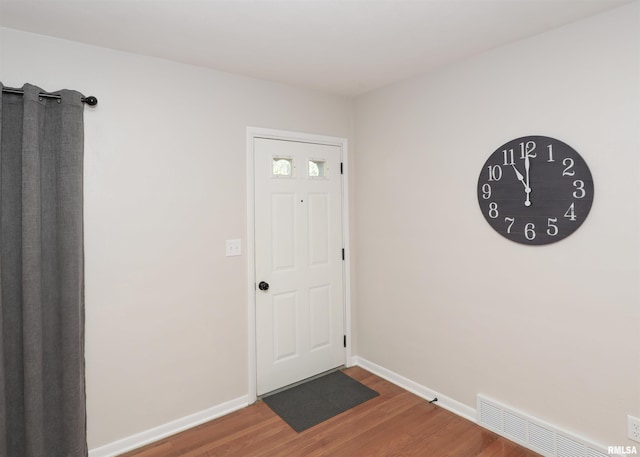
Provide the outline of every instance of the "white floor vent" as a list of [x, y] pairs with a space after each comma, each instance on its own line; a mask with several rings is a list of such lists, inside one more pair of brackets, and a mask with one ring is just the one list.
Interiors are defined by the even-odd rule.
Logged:
[[477, 418], [478, 424], [534, 451], [546, 457], [609, 457], [603, 447], [587, 441], [557, 428], [549, 424], [518, 411], [514, 410], [478, 394], [477, 401]]

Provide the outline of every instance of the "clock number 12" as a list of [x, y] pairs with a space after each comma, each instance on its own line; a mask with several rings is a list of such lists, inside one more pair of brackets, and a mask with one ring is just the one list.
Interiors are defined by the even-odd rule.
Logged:
[[527, 141], [526, 143], [524, 142], [519, 143], [521, 152], [521, 159], [524, 159], [523, 160], [527, 157], [532, 158], [536, 158], [537, 156], [537, 152], [536, 154], [532, 154], [532, 153], [536, 148], [536, 143], [533, 141]]

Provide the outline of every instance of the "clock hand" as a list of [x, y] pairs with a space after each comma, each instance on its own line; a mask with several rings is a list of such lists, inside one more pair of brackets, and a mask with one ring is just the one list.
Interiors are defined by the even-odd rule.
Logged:
[[531, 189], [528, 183], [529, 179], [529, 175], [528, 173], [529, 169], [528, 165], [528, 161], [525, 162], [525, 167], [527, 174], [527, 182], [525, 182], [525, 178], [524, 177], [517, 169], [514, 164], [511, 164], [516, 174], [517, 179], [522, 183], [525, 189], [526, 197], [526, 199], [524, 203], [527, 207], [531, 205], [530, 199], [530, 195]]
[[530, 161], [529, 156], [527, 151], [525, 154], [525, 167], [526, 181], [526, 185], [525, 189], [526, 195], [525, 206], [531, 206], [530, 195], [531, 191], [530, 182]]
[[529, 189], [528, 184], [524, 182], [524, 177], [517, 169], [514, 164], [511, 164], [516, 174], [517, 179], [522, 183], [525, 189], [525, 191], [528, 195]]

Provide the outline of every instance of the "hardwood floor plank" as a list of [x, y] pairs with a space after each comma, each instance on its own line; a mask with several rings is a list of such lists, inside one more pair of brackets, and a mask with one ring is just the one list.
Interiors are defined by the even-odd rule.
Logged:
[[359, 367], [344, 369], [346, 374], [378, 392], [378, 396], [298, 434], [262, 401], [228, 415], [131, 452], [125, 453], [121, 457], [372, 457], [534, 457], [538, 455], [442, 408], [423, 399]]

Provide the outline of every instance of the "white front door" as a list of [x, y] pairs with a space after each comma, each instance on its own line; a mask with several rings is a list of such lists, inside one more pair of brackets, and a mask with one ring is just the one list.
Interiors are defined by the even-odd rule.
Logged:
[[257, 393], [261, 395], [339, 366], [345, 364], [345, 353], [343, 341], [344, 321], [341, 150], [339, 146], [254, 137], [256, 320]]

